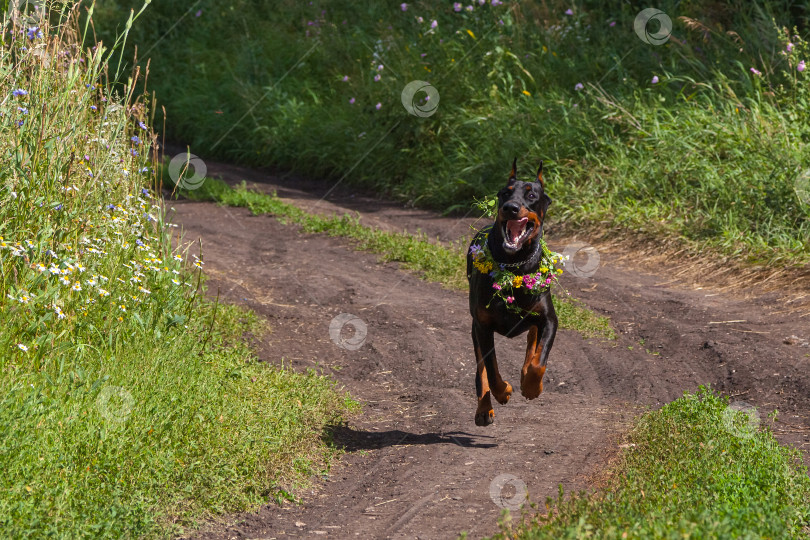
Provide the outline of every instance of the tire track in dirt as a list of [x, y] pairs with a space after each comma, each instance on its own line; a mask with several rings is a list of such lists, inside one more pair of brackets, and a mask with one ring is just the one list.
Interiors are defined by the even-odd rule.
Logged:
[[[770, 315], [774, 297], [743, 301], [700, 290], [679, 289], [658, 276], [612, 265], [608, 254], [602, 254], [603, 265], [592, 279], [564, 278], [563, 285], [594, 309], [611, 316], [620, 338], [614, 343], [586, 340], [572, 331], [560, 331], [550, 357], [544, 394], [529, 403], [516, 394], [507, 406], [496, 406], [496, 423], [487, 429], [474, 426], [474, 366], [466, 295], [400, 272], [395, 264], [378, 264], [374, 255], [355, 252], [346, 240], [304, 234], [267, 216], [251, 216], [247, 210], [184, 201], [175, 203], [174, 221], [184, 228], [186, 241], [202, 238], [210, 290], [219, 290], [225, 301], [247, 305], [269, 320], [271, 331], [259, 350], [262, 359], [303, 369], [315, 366], [334, 377], [364, 404], [364, 413], [330, 434], [348, 452], [313, 489], [299, 494], [303, 504], [266, 505], [258, 513], [233, 516], [230, 524], [210, 525], [196, 536], [203, 538], [314, 537], [355, 538], [451, 538], [465, 530], [472, 538], [495, 533], [501, 509], [492, 501], [491, 484], [499, 475], [510, 474], [526, 484], [532, 501], [544, 502], [547, 496], [556, 496], [559, 483], [568, 492], [588, 486], [588, 480], [616, 449], [618, 435], [643, 407], [657, 407], [706, 382], [762, 408], [763, 416], [777, 406], [785, 422], [772, 425], [781, 440], [806, 449], [810, 446], [810, 421], [805, 412], [810, 400], [809, 349], [783, 343], [784, 337], [795, 334], [808, 339], [806, 323], [792, 315]], [[445, 241], [468, 236], [470, 219], [458, 220], [340, 191], [316, 207], [318, 212], [361, 210], [363, 222], [391, 230], [424, 231]], [[281, 180], [266, 173], [208, 163], [210, 171], [234, 182], [247, 178], [305, 208], [317, 202], [322, 184]], [[368, 327], [367, 339], [357, 351], [338, 347], [329, 337], [330, 320], [341, 313], [356, 314]], [[519, 377], [525, 340], [497, 338], [496, 342], [502, 374], [514, 384]], [[548, 237], [551, 246], [562, 249], [564, 240]]]

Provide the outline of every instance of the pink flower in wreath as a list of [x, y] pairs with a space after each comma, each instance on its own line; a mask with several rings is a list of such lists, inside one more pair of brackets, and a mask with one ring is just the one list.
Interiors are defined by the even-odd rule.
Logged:
[[503, 288], [497, 283], [493, 283], [492, 287], [496, 290], [500, 290]]
[[524, 275], [523, 278], [523, 282], [526, 288], [531, 289], [533, 288], [536, 282], [536, 280], [533, 276], [529, 275]]
[[506, 299], [507, 303], [513, 303], [514, 299], [514, 297], [512, 296], [508, 296]]

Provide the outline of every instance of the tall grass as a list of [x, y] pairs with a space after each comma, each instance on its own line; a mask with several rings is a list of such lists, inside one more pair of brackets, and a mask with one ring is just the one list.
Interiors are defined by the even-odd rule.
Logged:
[[24, 25], [7, 21], [0, 45], [0, 318], [0, 519], [0, 530], [9, 537], [125, 537], [162, 536], [210, 513], [241, 510], [281, 496], [325, 465], [331, 451], [320, 440], [322, 427], [340, 418], [348, 403], [331, 382], [312, 373], [299, 374], [258, 362], [244, 339], [262, 334], [263, 326], [251, 313], [204, 299], [201, 259], [187, 256], [164, 219], [163, 203], [151, 185], [154, 177], [149, 157], [154, 135], [147, 125], [151, 104], [135, 94], [132, 79], [116, 93], [106, 73], [114, 73], [109, 48], [83, 48], [75, 10], [49, 5], [52, 24]]
[[[661, 47], [645, 43], [633, 32], [633, 22], [641, 9], [624, 2], [511, 1], [454, 10], [453, 3], [409, 2], [404, 12], [398, 2], [274, 2], [272, 8], [256, 0], [238, 0], [226, 6], [207, 0], [189, 5], [173, 0], [153, 4], [133, 28], [133, 42], [152, 59], [157, 91], [168, 111], [167, 136], [192, 145], [198, 154], [224, 157], [248, 164], [273, 165], [309, 174], [341, 179], [420, 204], [445, 210], [466, 209], [472, 199], [496, 192], [514, 155], [529, 169], [545, 158], [549, 170], [548, 189], [554, 201], [550, 218], [616, 235], [631, 232], [772, 264], [806, 264], [810, 258], [806, 240], [810, 227], [810, 181], [807, 145], [810, 127], [808, 71], [798, 71], [801, 60], [810, 60], [810, 51], [802, 36], [808, 26], [808, 13], [789, 0], [739, 3], [661, 1], [656, 5], [673, 20], [672, 37]], [[410, 116], [400, 104], [400, 93], [411, 80], [428, 80], [441, 94], [436, 113], [428, 117]], [[105, 3], [100, 20], [115, 19], [133, 0]], [[108, 35], [114, 24], [104, 23], [100, 35]]]

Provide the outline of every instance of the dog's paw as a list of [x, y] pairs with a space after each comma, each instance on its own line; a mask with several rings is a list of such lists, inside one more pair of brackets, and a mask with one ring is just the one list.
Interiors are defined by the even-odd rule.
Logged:
[[542, 379], [545, 370], [536, 370], [530, 369], [525, 373], [521, 375], [521, 392], [524, 397], [529, 400], [537, 398], [543, 392], [543, 386]]
[[502, 381], [502, 386], [499, 388], [493, 388], [491, 391], [497, 402], [503, 405], [507, 404], [512, 394], [513, 390], [512, 386], [506, 381]]
[[494, 422], [494, 410], [491, 409], [487, 411], [480, 411], [476, 412], [475, 417], [475, 425], [484, 427], [489, 425]]

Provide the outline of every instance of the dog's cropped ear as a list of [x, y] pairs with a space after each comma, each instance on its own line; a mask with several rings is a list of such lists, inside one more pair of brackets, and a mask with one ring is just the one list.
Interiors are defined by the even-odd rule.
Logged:
[[512, 167], [509, 178], [507, 184], [508, 185], [510, 185], [516, 182], [516, 162], [517, 158], [515, 157], [513, 161]]
[[541, 185], [544, 189], [544, 183], [542, 174], [543, 166], [543, 162], [541, 159], [540, 164], [536, 175], [536, 179]]
[[547, 210], [550, 205], [552, 201], [548, 195], [544, 192], [541, 196], [538, 202], [539, 202], [541, 216], [544, 220]]

